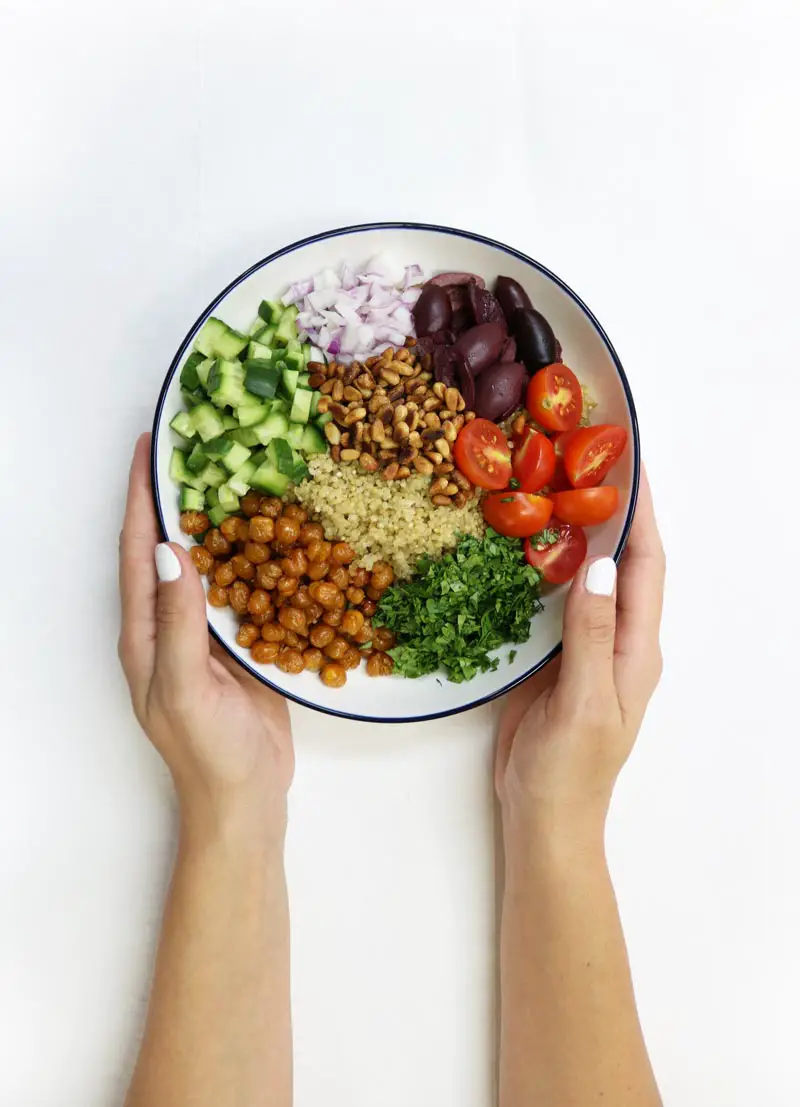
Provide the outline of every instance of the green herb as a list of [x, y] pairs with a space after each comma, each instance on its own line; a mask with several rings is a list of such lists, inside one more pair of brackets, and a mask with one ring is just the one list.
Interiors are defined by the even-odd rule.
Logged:
[[503, 503], [513, 503], [514, 501], [514, 497], [512, 496], [508, 496], [510, 497], [505, 497], [501, 498], [500, 502]]
[[552, 528], [546, 528], [532, 537], [530, 541], [534, 548], [540, 549], [545, 546], [555, 544], [559, 539], [559, 530]]
[[443, 668], [452, 682], [468, 681], [481, 672], [497, 669], [498, 659], [488, 655], [507, 642], [524, 642], [529, 638], [531, 618], [542, 609], [539, 597], [541, 575], [525, 561], [520, 540], [505, 538], [489, 528], [484, 538], [463, 537], [454, 551], [438, 560], [421, 558], [415, 578], [386, 590], [372, 623], [389, 627], [397, 634], [397, 645], [388, 652], [394, 658], [396, 671], [407, 677], [417, 677]]
[[514, 490], [518, 490], [520, 487], [520, 481], [516, 478], [512, 477], [509, 482], [509, 487]]
[[510, 650], [508, 656], [508, 664], [511, 664], [517, 656], [517, 650]]

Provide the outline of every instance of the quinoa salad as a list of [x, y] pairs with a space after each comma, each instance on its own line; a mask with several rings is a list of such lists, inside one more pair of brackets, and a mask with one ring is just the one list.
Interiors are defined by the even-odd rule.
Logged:
[[240, 621], [235, 639], [257, 665], [274, 665], [287, 675], [314, 671], [329, 688], [341, 687], [362, 664], [367, 677], [417, 678], [433, 672], [461, 682], [500, 665], [500, 647], [527, 640], [545, 588], [569, 581], [586, 557], [586, 528], [608, 520], [618, 508], [618, 489], [605, 478], [627, 446], [627, 434], [621, 426], [591, 426], [592, 405], [549, 323], [517, 281], [500, 275], [490, 292], [481, 274], [446, 272], [426, 276], [420, 266], [381, 255], [301, 278], [254, 307], [255, 319], [246, 334], [213, 317], [205, 321], [179, 374], [184, 407], [169, 423], [175, 439], [169, 470], [180, 500], [180, 529], [195, 540], [190, 557], [207, 582], [208, 604], [232, 609]]

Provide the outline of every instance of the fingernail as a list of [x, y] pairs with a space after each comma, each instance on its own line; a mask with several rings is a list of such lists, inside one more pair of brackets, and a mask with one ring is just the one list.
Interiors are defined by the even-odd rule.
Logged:
[[615, 561], [611, 558], [602, 558], [590, 564], [587, 572], [585, 582], [586, 591], [592, 594], [603, 596], [609, 596], [613, 593], [616, 581], [617, 569]]
[[158, 579], [162, 582], [173, 582], [179, 579], [181, 575], [181, 565], [179, 560], [175, 553], [168, 544], [162, 543], [157, 546], [155, 552], [155, 560]]

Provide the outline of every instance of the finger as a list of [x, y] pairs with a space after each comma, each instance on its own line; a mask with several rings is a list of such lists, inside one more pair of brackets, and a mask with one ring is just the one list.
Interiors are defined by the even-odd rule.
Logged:
[[150, 434], [142, 434], [137, 441], [130, 470], [126, 510], [120, 539], [119, 572], [122, 617], [119, 650], [123, 668], [135, 698], [142, 693], [152, 674], [155, 655], [155, 639], [156, 573], [153, 556], [159, 535], [151, 494], [149, 464]]
[[613, 670], [616, 621], [616, 564], [612, 558], [604, 557], [587, 562], [576, 576], [567, 599], [564, 618], [561, 671], [556, 692], [573, 698], [586, 699], [613, 689]]
[[193, 693], [207, 671], [209, 652], [205, 594], [199, 576], [186, 550], [174, 543], [161, 543], [155, 549], [155, 563], [158, 579], [156, 614], [157, 629], [155, 667], [158, 679], [179, 696]]
[[616, 641], [616, 680], [621, 699], [625, 699], [648, 684], [643, 679], [647, 668], [660, 666], [659, 631], [662, 613], [665, 573], [665, 557], [656, 522], [651, 492], [646, 472], [642, 469], [638, 502], [627, 549], [620, 568], [618, 587], [618, 621]]

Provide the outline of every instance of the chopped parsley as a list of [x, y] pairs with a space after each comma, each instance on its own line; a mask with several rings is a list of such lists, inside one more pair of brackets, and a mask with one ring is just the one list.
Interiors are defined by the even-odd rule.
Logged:
[[498, 667], [498, 659], [488, 655], [506, 642], [522, 643], [530, 637], [530, 619], [543, 608], [539, 600], [541, 574], [524, 560], [522, 541], [503, 537], [489, 527], [483, 539], [463, 537], [454, 551], [439, 559], [421, 558], [415, 578], [386, 590], [372, 622], [389, 627], [397, 636], [397, 644], [390, 652], [397, 672], [411, 679], [443, 668], [451, 682], [462, 682]]

